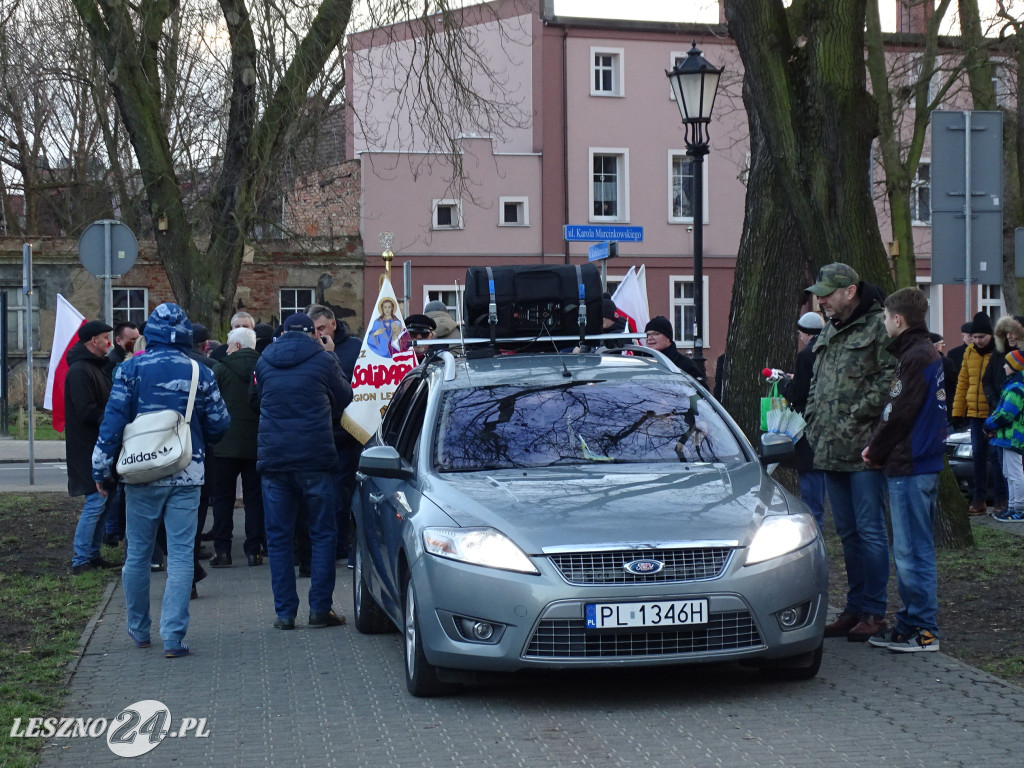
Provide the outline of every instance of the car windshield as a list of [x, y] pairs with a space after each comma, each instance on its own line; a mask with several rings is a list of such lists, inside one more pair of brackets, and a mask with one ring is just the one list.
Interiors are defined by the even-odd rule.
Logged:
[[710, 462], [734, 463], [748, 460], [741, 445], [710, 403], [681, 377], [660, 376], [625, 380], [570, 382], [534, 387], [515, 385], [457, 389], [445, 393], [436, 437], [434, 461], [438, 472], [451, 472], [589, 464], [593, 463]]

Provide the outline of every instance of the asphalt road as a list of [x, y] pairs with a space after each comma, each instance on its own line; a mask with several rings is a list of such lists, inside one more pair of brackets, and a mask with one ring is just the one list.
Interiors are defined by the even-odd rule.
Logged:
[[34, 486], [29, 483], [30, 468], [28, 461], [0, 464], [0, 492], [50, 491], [55, 492], [67, 492], [67, 467], [65, 462], [35, 462], [34, 471]]

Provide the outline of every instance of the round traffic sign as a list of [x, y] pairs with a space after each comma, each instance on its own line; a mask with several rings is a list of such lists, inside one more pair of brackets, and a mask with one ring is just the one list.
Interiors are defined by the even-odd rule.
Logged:
[[99, 220], [89, 225], [82, 234], [78, 243], [78, 256], [84, 268], [96, 277], [107, 277], [106, 256], [107, 231], [109, 228], [110, 258], [110, 277], [121, 277], [134, 265], [138, 255], [138, 243], [135, 235], [128, 226], [117, 220]]

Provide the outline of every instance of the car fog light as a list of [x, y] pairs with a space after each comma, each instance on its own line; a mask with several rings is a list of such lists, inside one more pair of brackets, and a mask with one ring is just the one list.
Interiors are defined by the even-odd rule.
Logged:
[[810, 603], [806, 602], [802, 604], [784, 609], [776, 614], [780, 626], [783, 631], [795, 629], [805, 625], [810, 614]]
[[787, 609], [781, 612], [779, 617], [781, 625], [785, 628], [790, 628], [794, 626], [798, 623], [800, 616], [799, 610], [791, 608], [792, 609]]
[[493, 636], [494, 630], [492, 625], [486, 622], [478, 621], [473, 624], [472, 629], [472, 633], [475, 639], [482, 641], [487, 641]]

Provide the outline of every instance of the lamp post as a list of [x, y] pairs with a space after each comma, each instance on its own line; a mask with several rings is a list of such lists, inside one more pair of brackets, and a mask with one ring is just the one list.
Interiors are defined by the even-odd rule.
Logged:
[[695, 321], [694, 326], [694, 351], [693, 360], [701, 372], [706, 373], [703, 349], [703, 157], [709, 153], [709, 124], [719, 82], [723, 69], [717, 69], [704, 59], [694, 40], [686, 58], [670, 70], [666, 70], [684, 126], [687, 155], [693, 157], [694, 180], [693, 209], [693, 274]]

